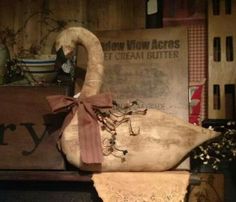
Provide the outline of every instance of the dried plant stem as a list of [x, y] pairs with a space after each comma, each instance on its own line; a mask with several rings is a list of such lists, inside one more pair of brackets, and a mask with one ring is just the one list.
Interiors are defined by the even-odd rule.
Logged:
[[136, 133], [134, 130], [131, 121], [130, 116], [135, 115], [145, 115], [147, 111], [147, 109], [142, 110], [138, 109], [139, 110], [133, 110], [132, 107], [137, 104], [137, 102], [133, 102], [130, 104], [124, 107], [122, 107], [115, 102], [113, 102], [113, 110], [109, 110], [108, 112], [103, 112], [99, 109], [95, 109], [95, 112], [98, 120], [101, 124], [101, 128], [111, 134], [111, 138], [104, 138], [102, 142], [104, 156], [112, 155], [115, 157], [119, 158], [123, 161], [125, 161], [125, 157], [124, 157], [128, 152], [128, 150], [118, 148], [116, 142], [117, 132], [117, 128], [121, 125], [125, 123], [127, 123], [129, 128], [129, 135], [134, 136], [136, 136], [140, 134], [140, 127]]

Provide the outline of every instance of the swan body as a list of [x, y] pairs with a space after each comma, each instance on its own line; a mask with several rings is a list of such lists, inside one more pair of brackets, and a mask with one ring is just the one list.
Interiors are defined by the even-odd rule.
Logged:
[[[68, 161], [82, 170], [95, 171], [164, 171], [173, 168], [180, 163], [189, 152], [197, 146], [206, 141], [217, 136], [215, 132], [186, 122], [178, 118], [155, 109], [148, 109], [145, 115], [136, 114], [128, 116], [129, 122], [124, 122], [117, 127], [116, 144], [117, 150], [111, 150], [107, 153], [105, 151], [109, 145], [105, 142], [112, 136], [108, 131], [100, 129], [102, 148], [104, 152], [104, 159], [102, 164], [85, 164], [81, 161], [80, 154], [78, 127], [78, 118], [79, 114], [76, 113], [70, 123], [65, 129], [61, 138], [61, 147]], [[65, 54], [69, 55], [79, 42], [87, 49], [88, 55], [88, 66], [84, 84], [81, 92], [81, 96], [90, 96], [98, 94], [100, 90], [104, 70], [103, 61], [103, 52], [99, 41], [95, 35], [84, 28], [78, 27], [73, 27], [65, 30], [59, 35], [56, 41], [56, 49], [63, 48]], [[140, 133], [136, 135], [130, 135], [130, 123], [131, 123], [134, 130]]]

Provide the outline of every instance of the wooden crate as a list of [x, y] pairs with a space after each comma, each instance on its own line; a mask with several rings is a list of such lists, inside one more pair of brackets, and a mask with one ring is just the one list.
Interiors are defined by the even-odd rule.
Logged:
[[[150, 108], [155, 108], [188, 121], [188, 74], [187, 45], [187, 31], [186, 27], [179, 27], [177, 28], [149, 29], [126, 30], [108, 31], [100, 31], [95, 33], [101, 42], [104, 53], [104, 60], [105, 72], [102, 89], [103, 92], [112, 92], [115, 100], [122, 102], [137, 100], [143, 107]], [[78, 66], [82, 68], [86, 68], [87, 62], [87, 53], [83, 48], [79, 48], [78, 58]]]
[[207, 201], [211, 202], [220, 201], [224, 201], [224, 176], [223, 174], [203, 173], [198, 173], [197, 175], [200, 179], [201, 180], [201, 184], [192, 186], [189, 188], [188, 201], [191, 202], [199, 202]]
[[64, 160], [56, 145], [58, 136], [59, 129], [63, 120], [63, 115], [57, 116], [52, 114], [45, 96], [57, 94], [66, 94], [65, 88], [61, 87], [31, 87], [27, 86], [21, 87], [7, 87], [0, 87], [0, 110], [1, 114], [0, 119], [0, 155], [1, 153], [0, 169], [54, 169], [61, 170], [65, 169]]

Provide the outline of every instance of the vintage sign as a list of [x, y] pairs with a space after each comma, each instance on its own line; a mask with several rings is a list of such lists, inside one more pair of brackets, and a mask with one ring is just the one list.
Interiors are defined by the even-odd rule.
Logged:
[[64, 160], [57, 148], [57, 141], [59, 129], [64, 117], [63, 114], [57, 116], [52, 114], [47, 103], [46, 96], [57, 94], [65, 94], [65, 88], [59, 87], [13, 87], [7, 86], [9, 87], [0, 87], [0, 110], [1, 114], [0, 119], [0, 154], [1, 158], [0, 165], [0, 169], [65, 169]]
[[[180, 27], [176, 28], [151, 29], [118, 31], [105, 31], [95, 32], [101, 42], [104, 52], [105, 66], [106, 68], [102, 91], [107, 92], [111, 92], [115, 95], [115, 99], [121, 101], [134, 100], [138, 100], [141, 106], [149, 108], [156, 108], [160, 110], [177, 116], [187, 121], [188, 117], [188, 65], [187, 42], [187, 31], [185, 27]], [[86, 67], [86, 53], [79, 48], [78, 59], [79, 67]]]
[[[115, 100], [121, 103], [137, 100], [140, 107], [149, 108], [155, 108], [183, 119], [188, 122], [188, 65], [187, 32], [186, 27], [173, 27], [171, 28], [153, 29], [131, 30], [100, 31], [95, 33], [101, 42], [103, 48], [104, 54], [105, 75], [102, 90], [104, 92], [112, 92]], [[78, 66], [86, 69], [87, 57], [86, 52], [83, 48], [79, 48], [78, 53]], [[189, 169], [189, 161], [187, 160], [178, 167], [181, 169]]]

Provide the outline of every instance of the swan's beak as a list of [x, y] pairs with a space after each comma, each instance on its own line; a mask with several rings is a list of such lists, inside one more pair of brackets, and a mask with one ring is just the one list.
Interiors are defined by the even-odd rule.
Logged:
[[56, 63], [58, 64], [62, 64], [66, 62], [67, 60], [66, 56], [65, 55], [62, 47], [60, 48], [59, 49], [56, 53]]

